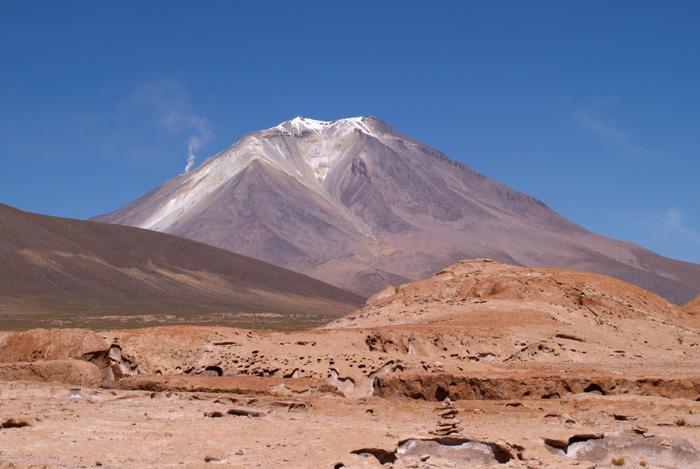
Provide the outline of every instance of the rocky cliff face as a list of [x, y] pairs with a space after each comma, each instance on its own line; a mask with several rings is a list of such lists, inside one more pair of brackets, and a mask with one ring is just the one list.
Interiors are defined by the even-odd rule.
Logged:
[[205, 161], [197, 169], [176, 177], [132, 203], [96, 220], [142, 227], [183, 236], [279, 265], [367, 296], [375, 293], [387, 284], [400, 284], [429, 277], [443, 266], [465, 258], [486, 257], [518, 265], [575, 269], [614, 276], [662, 295], [677, 304], [682, 304], [700, 292], [700, 266], [668, 259], [629, 243], [610, 239], [589, 232], [558, 215], [540, 201], [506, 187], [435, 150], [393, 130], [389, 125], [371, 116], [327, 122], [297, 118], [270, 129], [245, 135], [229, 148]]

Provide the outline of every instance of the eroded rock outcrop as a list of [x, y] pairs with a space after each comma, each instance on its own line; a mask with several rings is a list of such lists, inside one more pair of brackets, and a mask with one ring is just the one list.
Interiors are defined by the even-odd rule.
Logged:
[[644, 396], [658, 396], [696, 400], [700, 398], [700, 377], [693, 373], [686, 373], [685, 376], [663, 374], [651, 375], [624, 375], [614, 372], [605, 373], [598, 370], [571, 372], [559, 375], [545, 370], [534, 372], [520, 372], [498, 371], [451, 374], [441, 373], [396, 373], [376, 380], [374, 386], [374, 395], [387, 398], [421, 399], [429, 401], [438, 401], [446, 392], [454, 400], [550, 399], [555, 399], [577, 394], [616, 395], [626, 394]]
[[694, 321], [696, 325], [700, 326], [700, 295], [699, 295], [689, 302], [682, 306], [682, 310], [691, 317]]
[[400, 441], [395, 449], [389, 450], [378, 448], [364, 448], [353, 451], [353, 453], [375, 458], [381, 464], [397, 463], [402, 467], [456, 467], [481, 467], [505, 464], [514, 459], [518, 459], [517, 452], [508, 444], [503, 442], [483, 441], [458, 437], [437, 437], [435, 438], [413, 438]]
[[34, 362], [0, 363], [0, 380], [7, 381], [35, 381], [73, 385], [95, 387], [99, 386], [103, 379], [101, 370], [94, 364], [80, 360], [64, 359], [66, 360], [39, 360]]
[[105, 338], [98, 333], [83, 329], [34, 329], [28, 331], [0, 333], [0, 362], [8, 363], [15, 362], [30, 362], [40, 360], [82, 359], [89, 361], [105, 359], [109, 349], [109, 344]]
[[[0, 379], [11, 380], [34, 380], [62, 382], [67, 384], [98, 385], [102, 382], [108, 382], [120, 377], [138, 374], [138, 365], [122, 354], [120, 345], [111, 342], [106, 336], [93, 331], [82, 329], [35, 329], [27, 331], [3, 333], [0, 337], [0, 361], [5, 372], [0, 374]], [[95, 369], [99, 376], [99, 380], [94, 377]]]
[[682, 438], [665, 435], [639, 434], [634, 432], [619, 432], [619, 433], [584, 435], [575, 435], [565, 441], [544, 438], [544, 442], [548, 449], [554, 453], [582, 461], [588, 461], [600, 464], [620, 466], [690, 469], [700, 467], [700, 452], [689, 442]]

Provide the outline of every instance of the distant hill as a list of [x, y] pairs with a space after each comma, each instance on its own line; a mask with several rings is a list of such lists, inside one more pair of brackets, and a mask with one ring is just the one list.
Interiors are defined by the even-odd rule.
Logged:
[[294, 272], [201, 243], [158, 232], [123, 226], [53, 217], [24, 212], [0, 203], [0, 329], [31, 324], [37, 317], [54, 318], [54, 325], [73, 324], [79, 316], [99, 321], [100, 317], [115, 315], [169, 315], [191, 317], [208, 313], [283, 316], [340, 316], [362, 306], [363, 300], [356, 295]]
[[592, 338], [606, 332], [622, 334], [622, 326], [616, 325], [618, 321], [637, 320], [648, 328], [660, 328], [652, 321], [669, 322], [685, 328], [688, 317], [681, 309], [659, 296], [628, 283], [602, 275], [569, 270], [530, 268], [510, 265], [487, 259], [461, 260], [444, 269], [431, 278], [399, 287], [387, 287], [369, 299], [363, 308], [323, 326], [328, 329], [394, 327], [416, 324], [432, 325], [441, 323], [478, 329], [487, 323], [497, 334], [503, 333], [496, 324], [508, 323], [507, 327], [524, 326], [528, 324], [553, 324], [559, 327], [568, 326], [579, 334], [590, 333]]
[[210, 158], [194, 170], [176, 177], [135, 201], [95, 220], [134, 226], [175, 234], [276, 264], [369, 297], [388, 284], [397, 285], [429, 277], [446, 265], [468, 258], [489, 258], [515, 265], [571, 269], [609, 275], [652, 291], [679, 305], [700, 293], [700, 265], [669, 259], [634, 244], [597, 235], [565, 219], [531, 196], [512, 190], [437, 151], [398, 132], [377, 118], [366, 117], [324, 122], [299, 117], [272, 128], [247, 134], [226, 150]]

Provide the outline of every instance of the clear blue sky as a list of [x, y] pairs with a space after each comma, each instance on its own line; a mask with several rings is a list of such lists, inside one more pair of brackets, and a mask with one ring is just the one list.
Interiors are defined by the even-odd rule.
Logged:
[[189, 144], [197, 157], [195, 164], [229, 146], [244, 133], [270, 127], [299, 115], [321, 120], [370, 115], [513, 188], [539, 198], [560, 214], [596, 233], [635, 242], [667, 256], [700, 263], [700, 26], [700, 2], [588, 1], [361, 1], [192, 1], [46, 2], [0, 0], [0, 202], [28, 211], [83, 219], [116, 209], [185, 170]]

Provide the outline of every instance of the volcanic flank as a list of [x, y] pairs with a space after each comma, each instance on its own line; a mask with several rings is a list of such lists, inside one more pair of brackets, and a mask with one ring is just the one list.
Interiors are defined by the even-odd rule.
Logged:
[[[239, 314], [270, 316], [282, 316], [293, 323], [295, 314], [308, 319], [321, 315], [325, 321], [351, 311], [361, 304], [361, 299], [355, 295], [302, 275], [268, 264], [204, 244], [166, 234], [136, 228], [52, 217], [24, 212], [0, 204], [0, 319], [4, 329], [34, 327], [38, 325], [92, 324], [101, 329], [118, 317], [131, 321], [131, 327], [143, 323], [138, 319], [145, 314], [157, 322], [171, 314], [170, 322], [178, 322], [176, 318], [197, 322], [196, 317], [209, 324], [222, 314]], [[311, 324], [320, 324], [317, 317]]]
[[393, 130], [389, 125], [371, 116], [326, 122], [299, 117], [275, 127], [245, 135], [226, 150], [206, 160], [200, 167], [171, 179], [148, 194], [114, 212], [94, 218], [100, 221], [148, 228], [190, 238], [294, 270], [368, 297], [388, 284], [396, 285], [430, 277], [439, 269], [461, 259], [486, 257], [516, 265], [575, 269], [609, 275], [638, 285], [682, 305], [700, 292], [700, 266], [665, 258], [636, 245], [596, 235], [566, 220], [539, 201], [496, 182], [437, 151]]

